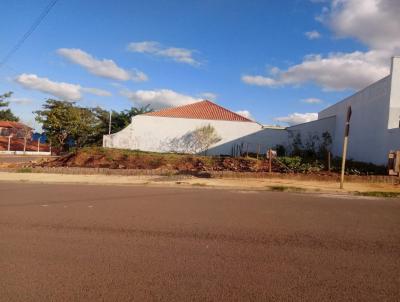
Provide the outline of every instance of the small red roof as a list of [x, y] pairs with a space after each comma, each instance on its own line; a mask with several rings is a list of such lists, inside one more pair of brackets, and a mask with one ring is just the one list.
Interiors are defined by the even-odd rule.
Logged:
[[0, 127], [3, 128], [9, 128], [24, 129], [22, 128], [27, 127], [31, 129], [34, 129], [30, 127], [23, 124], [19, 122], [7, 121], [0, 121]]
[[152, 116], [167, 117], [181, 118], [198, 119], [219, 120], [232, 121], [253, 122], [253, 121], [229, 110], [222, 107], [208, 100], [198, 102], [173, 108], [168, 108], [157, 111], [146, 113], [144, 115]]

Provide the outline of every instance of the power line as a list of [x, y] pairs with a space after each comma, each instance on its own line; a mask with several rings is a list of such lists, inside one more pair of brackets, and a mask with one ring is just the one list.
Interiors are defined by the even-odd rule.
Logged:
[[36, 29], [48, 14], [58, 1], [59, 0], [52, 0], [45, 8], [42, 12], [30, 27], [28, 30], [15, 45], [6, 55], [0, 62], [0, 69], [10, 58], [23, 44]]

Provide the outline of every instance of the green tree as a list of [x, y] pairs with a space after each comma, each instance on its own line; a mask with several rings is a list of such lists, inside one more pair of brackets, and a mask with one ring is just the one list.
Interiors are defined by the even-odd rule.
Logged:
[[[15, 116], [9, 108], [7, 109], [0, 110], [0, 120], [15, 121], [19, 121], [19, 118]], [[9, 102], [8, 102], [5, 100], [12, 96], [12, 92], [10, 92], [6, 93], [2, 94], [4, 95], [0, 95], [0, 108], [9, 106]]]
[[[120, 112], [112, 111], [111, 122], [111, 133], [115, 133], [123, 129], [128, 126], [131, 122], [132, 117], [142, 114], [154, 111], [152, 110], [149, 105], [141, 107], [133, 107], [129, 109]], [[98, 129], [101, 142], [102, 140], [102, 135], [108, 134], [109, 126], [109, 118], [110, 112], [98, 107], [93, 109], [96, 116], [99, 121]]]
[[43, 110], [39, 110], [34, 112], [36, 121], [42, 124], [42, 128], [51, 144], [56, 147], [60, 148], [61, 151], [65, 151], [68, 147], [68, 140], [72, 138], [72, 134], [74, 126], [73, 123], [75, 119], [73, 116], [73, 111], [74, 103], [64, 101], [60, 101], [52, 99], [48, 99], [43, 106]]

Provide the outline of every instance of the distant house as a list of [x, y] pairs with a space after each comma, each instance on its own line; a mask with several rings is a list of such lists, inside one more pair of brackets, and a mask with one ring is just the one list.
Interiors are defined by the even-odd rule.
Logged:
[[27, 137], [25, 138], [31, 139], [33, 132], [33, 128], [30, 127], [24, 124], [19, 122], [5, 121], [0, 121], [0, 136], [8, 136], [12, 135], [14, 137], [18, 138], [22, 138]]

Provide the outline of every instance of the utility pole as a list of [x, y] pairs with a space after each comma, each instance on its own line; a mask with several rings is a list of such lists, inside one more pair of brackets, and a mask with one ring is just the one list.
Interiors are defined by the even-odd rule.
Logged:
[[112, 110], [110, 110], [109, 115], [109, 136], [111, 133], [111, 126], [112, 114]]
[[344, 139], [343, 146], [342, 161], [341, 170], [340, 189], [343, 189], [344, 178], [345, 170], [345, 166], [347, 151], [348, 141], [350, 126], [350, 121], [352, 113], [352, 110], [350, 105], [347, 110], [347, 113], [345, 127]]

